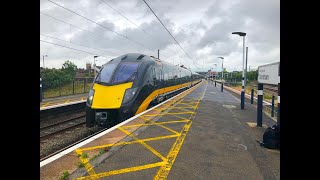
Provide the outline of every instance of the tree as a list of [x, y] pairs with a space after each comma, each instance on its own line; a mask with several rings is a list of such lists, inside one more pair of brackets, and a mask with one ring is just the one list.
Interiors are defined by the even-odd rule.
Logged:
[[65, 73], [73, 78], [74, 78], [76, 74], [77, 66], [73, 63], [71, 61], [68, 60], [62, 65], [62, 69], [61, 70]]

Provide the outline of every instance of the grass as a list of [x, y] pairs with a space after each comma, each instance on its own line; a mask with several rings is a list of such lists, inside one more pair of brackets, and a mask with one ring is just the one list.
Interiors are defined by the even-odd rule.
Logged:
[[80, 156], [83, 158], [88, 158], [88, 154], [86, 153], [84, 153]]
[[108, 151], [106, 150], [110, 148], [106, 148], [106, 149], [99, 150], [101, 151], [99, 153], [94, 155], [90, 160], [92, 160], [97, 157], [105, 153], [106, 152]]
[[62, 175], [63, 176], [60, 176], [59, 180], [67, 180], [70, 174], [68, 171], [64, 171]]
[[264, 99], [270, 99], [268, 100], [272, 99], [272, 95], [265, 93], [264, 92], [264, 96], [263, 94]]
[[[71, 83], [60, 87], [48, 89], [44, 90], [43, 94], [43, 98], [57, 97], [60, 96], [72, 95], [73, 93], [73, 84]], [[91, 87], [92, 83], [86, 83], [85, 92], [84, 89], [84, 83], [79, 81], [75, 81], [74, 86], [74, 94], [87, 93]]]
[[84, 167], [84, 163], [82, 162], [78, 162], [78, 163], [77, 167], [80, 168]]

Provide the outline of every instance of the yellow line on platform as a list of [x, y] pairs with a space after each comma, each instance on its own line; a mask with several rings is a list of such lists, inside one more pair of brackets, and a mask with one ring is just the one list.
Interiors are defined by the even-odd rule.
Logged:
[[89, 174], [93, 177], [95, 178], [93, 179], [99, 179], [96, 175], [96, 174], [93, 168], [89, 162], [90, 161], [86, 158], [82, 157], [82, 150], [78, 149], [75, 150], [75, 151], [79, 156], [81, 161], [84, 165], [84, 166]]
[[160, 168], [154, 178], [154, 180], [162, 179], [166, 179], [179, 152], [185, 138], [189, 130], [192, 123], [192, 121], [189, 121], [184, 127], [181, 132], [181, 134], [176, 140], [174, 144], [168, 154], [166, 158], [167, 158], [167, 162]]
[[44, 107], [48, 105], [49, 104], [51, 103], [49, 102], [48, 102], [42, 106], [40, 107]]
[[[167, 115], [180, 114], [194, 114], [194, 112], [189, 111], [191, 112], [186, 112], [172, 113], [164, 113], [160, 115]], [[145, 116], [156, 116], [161, 114], [148, 114], [146, 115], [142, 115]]]
[[[167, 158], [167, 163], [162, 166], [161, 167], [158, 171], [156, 175], [154, 176], [154, 180], [163, 179], [167, 179], [167, 177], [171, 169], [178, 154], [186, 136], [192, 124], [192, 123], [191, 119], [189, 122], [187, 122], [180, 133], [181, 134], [176, 140], [174, 144], [168, 154], [166, 158]], [[195, 108], [196, 110], [199, 105], [200, 100], [203, 98], [207, 88], [207, 86], [205, 90], [203, 93], [201, 99], [200, 97]], [[190, 118], [196, 114], [196, 113], [192, 114], [191, 113]], [[207, 82], [206, 84], [208, 84]]]
[[[162, 122], [156, 123], [158, 122], [153, 123], [156, 125], [163, 124], [169, 124], [173, 123], [186, 122], [191, 121], [187, 119], [185, 120], [180, 120], [172, 121]], [[128, 128], [142, 126], [150, 126], [154, 124], [134, 124], [136, 125], [120, 126], [123, 128]]]
[[[97, 174], [97, 176], [101, 178], [102, 177], [104, 177], [112, 175], [120, 174], [136, 171], [147, 169], [153, 168], [156, 167], [161, 166], [166, 162], [157, 162], [159, 163], [155, 163], [139, 166], [138, 166], [127, 168], [105, 172]], [[92, 177], [90, 176], [84, 176], [86, 177], [82, 177], [78, 178], [78, 180], [89, 179]]]
[[[132, 141], [128, 142], [119, 142], [112, 144], [108, 144], [97, 146], [96, 146], [85, 148], [80, 149], [83, 151], [87, 151], [91, 150], [100, 149], [113, 146], [127, 145], [131, 144], [140, 143], [137, 141]], [[158, 140], [172, 138], [179, 136], [175, 134], [176, 135], [160, 136], [154, 137], [152, 138], [140, 139], [141, 141], [145, 142]]]
[[157, 156], [162, 160], [166, 162], [168, 160], [164, 157], [157, 151], [143, 141], [139, 139], [135, 136], [124, 129], [120, 127], [118, 129], [122, 131], [123, 132], [137, 141], [151, 152]]
[[176, 106], [175, 108], [182, 110], [184, 110], [184, 112], [192, 112], [193, 114], [193, 111], [187, 110]]
[[193, 105], [189, 105], [192, 103], [185, 103], [181, 102], [177, 104], [183, 104], [188, 106], [193, 107]]
[[173, 130], [172, 129], [162, 125], [163, 124], [156, 123], [150, 119], [143, 117], [142, 118], [149, 122], [151, 122], [151, 125], [155, 125], [163, 128], [169, 131], [174, 133], [175, 134], [179, 134], [179, 133]]

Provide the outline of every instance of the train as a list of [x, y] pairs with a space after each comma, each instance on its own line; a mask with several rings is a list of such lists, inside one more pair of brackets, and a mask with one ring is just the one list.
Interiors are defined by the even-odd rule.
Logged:
[[203, 77], [200, 74], [193, 72], [185, 67], [182, 67], [171, 64], [154, 57], [138, 53], [128, 53], [113, 59], [103, 65], [97, 73], [92, 86], [89, 91], [86, 103], [86, 126], [89, 127], [97, 126], [104, 127], [109, 127], [114, 123], [123, 121], [146, 110], [153, 104], [157, 104], [182, 91], [195, 85], [201, 81]]

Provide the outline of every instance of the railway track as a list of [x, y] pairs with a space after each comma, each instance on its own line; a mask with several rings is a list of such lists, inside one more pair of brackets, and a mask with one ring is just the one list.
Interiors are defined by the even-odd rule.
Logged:
[[49, 138], [58, 134], [61, 134], [65, 132], [76, 128], [81, 126], [85, 126], [85, 115], [81, 115], [76, 117], [70, 118], [66, 120], [49, 125], [42, 127], [40, 127], [40, 142], [41, 142]]

